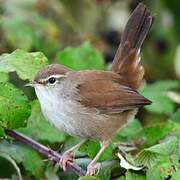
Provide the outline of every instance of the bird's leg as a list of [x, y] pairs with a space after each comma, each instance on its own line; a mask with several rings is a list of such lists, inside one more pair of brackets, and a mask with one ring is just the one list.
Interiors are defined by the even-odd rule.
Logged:
[[97, 163], [98, 160], [101, 154], [102, 154], [109, 144], [109, 142], [107, 141], [103, 141], [101, 144], [101, 148], [95, 157], [89, 164], [87, 168], [87, 170], [86, 175], [88, 176], [92, 176], [96, 174], [96, 170], [98, 172], [100, 168], [100, 163]]
[[73, 162], [74, 155], [74, 151], [79, 148], [82, 144], [83, 144], [88, 140], [82, 140], [82, 141], [69, 149], [63, 153], [62, 157], [61, 158], [59, 164], [60, 162], [60, 165], [65, 172], [66, 170], [66, 166], [68, 161], [71, 162]]

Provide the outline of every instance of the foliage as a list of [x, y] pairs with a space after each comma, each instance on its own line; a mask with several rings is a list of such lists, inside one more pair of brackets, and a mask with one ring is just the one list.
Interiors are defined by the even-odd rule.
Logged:
[[30, 114], [30, 106], [29, 106], [27, 98], [23, 95], [21, 90], [14, 87], [15, 86], [7, 82], [5, 83], [0, 83], [0, 126], [4, 128], [14, 129], [20, 127], [25, 126], [26, 122], [27, 119]]
[[59, 63], [64, 65], [75, 70], [95, 69], [105, 69], [104, 62], [102, 55], [89, 44], [91, 43], [85, 42], [80, 46], [76, 48], [68, 47], [66, 48], [62, 51], [57, 54], [57, 59]]
[[155, 113], [163, 114], [163, 113], [168, 115], [172, 113], [173, 112], [175, 108], [175, 104], [168, 98], [167, 93], [168, 91], [173, 90], [178, 90], [176, 89], [180, 88], [180, 83], [177, 81], [159, 81], [153, 84], [154, 85], [149, 85], [144, 88], [142, 92], [143, 95], [148, 98], [153, 102], [152, 105], [144, 107], [149, 111]]
[[16, 72], [22, 80], [27, 80], [25, 79], [32, 80], [40, 68], [44, 67], [43, 66], [48, 64], [48, 61], [46, 57], [40, 52], [28, 53], [23, 50], [17, 50], [10, 54], [3, 54], [0, 58], [0, 72], [4, 72], [6, 73], [16, 71]]
[[[5, 129], [14, 129], [49, 147], [58, 151], [63, 152], [77, 143], [79, 139], [67, 135], [51, 126], [42, 115], [40, 106], [31, 88], [24, 88], [24, 84], [33, 79], [38, 71], [48, 64], [53, 62], [62, 64], [75, 70], [95, 69], [104, 70], [109, 68], [108, 65], [112, 58], [119, 42], [119, 35], [123, 32], [113, 25], [116, 18], [125, 24], [126, 14], [128, 14], [128, 8], [136, 5], [135, 1], [119, 2], [114, 1], [110, 2], [88, 0], [83, 2], [77, 1], [43, 1], [32, 0], [24, 1], [15, 0], [13, 1], [7, 0], [0, 3], [0, 31], [2, 35], [0, 38], [0, 80], [0, 178], [25, 179], [60, 179], [64, 180], [73, 179], [78, 179], [78, 177], [69, 171], [63, 173], [59, 166], [51, 163], [33, 150], [6, 136]], [[125, 126], [118, 132], [106, 150], [101, 156], [99, 160], [102, 164], [102, 168], [97, 176], [93, 177], [79, 177], [79, 180], [97, 180], [101, 179], [105, 180], [109, 180], [113, 178], [117, 180], [143, 180], [180, 179], [180, 111], [179, 106], [180, 102], [179, 63], [179, 38], [180, 30], [178, 25], [180, 16], [177, 3], [174, 0], [172, 3], [166, 0], [156, 1], [145, 1], [152, 10], [154, 14], [158, 14], [149, 36], [146, 40], [142, 52], [142, 60], [145, 67], [145, 72], [147, 83], [144, 89], [140, 91], [141, 94], [152, 101], [152, 105], [148, 106], [141, 110], [135, 119], [129, 120]], [[76, 152], [77, 162], [85, 169], [90, 158], [94, 158], [100, 148], [99, 141], [91, 140], [85, 144]], [[117, 154], [120, 151], [129, 164], [135, 167], [143, 167], [138, 171], [121, 168]], [[173, 97], [168, 94], [173, 92]], [[120, 16], [118, 12], [124, 12]]]
[[3, 153], [7, 154], [14, 159], [17, 163], [21, 164], [22, 163], [24, 168], [31, 174], [36, 176], [39, 177], [43, 171], [43, 168], [44, 164], [38, 153], [22, 145], [13, 143], [13, 144], [8, 142], [4, 140], [5, 141], [1, 141], [0, 146], [0, 152]]
[[28, 51], [33, 49], [34, 48], [38, 49], [40, 51], [44, 51], [48, 54], [55, 53], [59, 47], [59, 44], [58, 39], [60, 35], [60, 31], [55, 22], [51, 19], [45, 18], [39, 14], [36, 10], [36, 1], [26, 1], [26, 2], [15, 0], [12, 2], [8, 0], [4, 5], [4, 9], [3, 9], [5, 13], [3, 17], [1, 17], [1, 22], [2, 30], [6, 39], [10, 46], [14, 49], [19, 49], [17, 48], [23, 49]]

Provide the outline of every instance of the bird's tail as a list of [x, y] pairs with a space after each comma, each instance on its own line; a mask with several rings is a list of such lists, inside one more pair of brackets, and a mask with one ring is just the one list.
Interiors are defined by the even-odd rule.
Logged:
[[144, 81], [143, 82], [144, 69], [140, 63], [140, 54], [139, 56], [141, 46], [151, 26], [153, 21], [153, 17], [151, 16], [150, 12], [146, 7], [146, 6], [141, 3], [140, 3], [133, 12], [128, 21], [121, 39], [121, 42], [115, 56], [112, 66], [112, 70], [119, 74], [122, 78], [121, 78], [124, 83], [125, 84], [133, 88], [134, 89], [138, 89], [142, 85]]

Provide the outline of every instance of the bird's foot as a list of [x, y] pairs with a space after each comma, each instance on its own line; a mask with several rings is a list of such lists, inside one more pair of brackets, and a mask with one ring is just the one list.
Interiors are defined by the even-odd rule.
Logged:
[[101, 165], [100, 163], [90, 163], [87, 168], [86, 176], [93, 176], [99, 173], [99, 172]]
[[75, 153], [69, 152], [65, 152], [62, 156], [59, 163], [63, 170], [66, 171], [67, 163], [67, 162], [73, 164], [74, 154]]

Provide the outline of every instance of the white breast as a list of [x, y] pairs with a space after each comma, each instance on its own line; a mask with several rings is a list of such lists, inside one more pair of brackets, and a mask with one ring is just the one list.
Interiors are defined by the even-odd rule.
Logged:
[[[84, 138], [97, 138], [99, 139], [108, 138], [109, 135], [113, 135], [127, 120], [130, 116], [134, 116], [134, 112], [122, 115], [121, 116], [117, 115], [111, 116], [99, 114], [97, 110], [92, 109], [88, 109], [77, 103], [71, 96], [69, 95], [73, 93], [68, 94], [71, 90], [71, 87], [67, 88], [66, 90], [58, 88], [59, 93], [55, 93], [52, 89], [43, 89], [46, 87], [40, 86], [35, 88], [36, 93], [41, 105], [41, 108], [44, 115], [49, 122], [58, 129], [67, 133], [73, 136], [78, 136]], [[74, 90], [71, 91], [76, 92]]]

